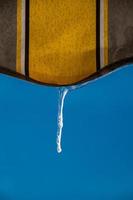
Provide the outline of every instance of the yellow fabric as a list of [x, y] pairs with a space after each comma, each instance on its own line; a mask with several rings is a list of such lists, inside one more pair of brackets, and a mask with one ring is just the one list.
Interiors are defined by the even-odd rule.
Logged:
[[22, 0], [17, 0], [17, 46], [16, 51], [17, 49], [16, 54], [16, 59], [17, 57], [16, 62], [16, 71], [20, 73], [21, 73], [21, 25], [22, 27], [21, 23], [22, 19], [21, 20], [22, 6]]
[[104, 0], [104, 65], [107, 65], [108, 63], [108, 48], [109, 50], [108, 46], [109, 48], [108, 39], [109, 39], [108, 36], [109, 32], [108, 34], [108, 0]]
[[45, 83], [56, 84], [70, 84], [81, 80], [96, 71], [96, 0], [30, 0], [30, 28], [29, 67], [29, 73], [30, 77], [34, 79]]

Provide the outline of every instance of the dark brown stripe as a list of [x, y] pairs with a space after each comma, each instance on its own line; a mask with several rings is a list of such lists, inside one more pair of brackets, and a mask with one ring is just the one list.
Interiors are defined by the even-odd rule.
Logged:
[[0, 0], [0, 65], [2, 65], [4, 67], [15, 71], [16, 69], [16, 46], [17, 28], [17, 0]]
[[109, 44], [109, 63], [115, 62], [120, 60], [126, 58], [133, 56], [133, 0], [109, 0]]
[[29, 77], [29, 2], [30, 4], [29, 0], [26, 0], [25, 5], [25, 16], [26, 14], [25, 18], [26, 16], [25, 27], [25, 73], [26, 77]]
[[96, 67], [97, 71], [99, 71], [101, 67], [100, 66], [100, 0], [96, 0]]

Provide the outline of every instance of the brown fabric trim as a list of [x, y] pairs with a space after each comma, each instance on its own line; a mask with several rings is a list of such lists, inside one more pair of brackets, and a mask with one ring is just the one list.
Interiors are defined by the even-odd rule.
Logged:
[[33, 79], [27, 77], [21, 74], [11, 70], [7, 69], [3, 67], [0, 67], [0, 73], [8, 75], [24, 80], [38, 84], [42, 85], [58, 87], [65, 86], [71, 86], [80, 84], [94, 80], [107, 74], [119, 68], [121, 68], [128, 64], [133, 64], [133, 57], [129, 57], [131, 58], [124, 59], [108, 65], [102, 69], [97, 72], [95, 72], [95, 73], [80, 81], [72, 84], [67, 85], [63, 85], [51, 84], [40, 82]]

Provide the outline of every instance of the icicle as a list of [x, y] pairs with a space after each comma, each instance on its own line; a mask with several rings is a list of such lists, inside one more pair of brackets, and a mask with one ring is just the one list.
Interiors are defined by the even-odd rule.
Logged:
[[[107, 74], [103, 75], [100, 77], [95, 78], [94, 80], [90, 80], [77, 85], [75, 85], [64, 87], [60, 87], [59, 90], [59, 96], [58, 111], [58, 121], [57, 136], [57, 141], [56, 139], [57, 147], [57, 152], [60, 153], [61, 153], [62, 150], [61, 145], [62, 134], [63, 124], [63, 114], [64, 102], [66, 94], [71, 91], [81, 88], [89, 84], [94, 82], [98, 79], [100, 79], [109, 75], [110, 74], [115, 72], [116, 70], [114, 71], [113, 71]], [[116, 69], [118, 70], [120, 69]]]
[[63, 113], [64, 103], [65, 97], [68, 92], [68, 89], [66, 88], [59, 88], [59, 95], [58, 110], [58, 121], [57, 136], [57, 141], [56, 139], [57, 147], [57, 152], [60, 153], [61, 153], [62, 150], [61, 145], [62, 134], [63, 124]]

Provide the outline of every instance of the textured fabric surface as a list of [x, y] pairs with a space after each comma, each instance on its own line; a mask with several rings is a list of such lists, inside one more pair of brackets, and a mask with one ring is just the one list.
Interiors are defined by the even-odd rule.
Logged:
[[112, 1], [114, 0], [109, 0], [109, 45], [110, 49], [109, 54], [109, 62], [111, 63], [119, 60], [124, 58], [133, 56], [133, 1], [131, 0], [126, 0], [120, 1], [122, 0], [118, 0]]
[[65, 84], [75, 82], [84, 78], [89, 74], [91, 74], [96, 71], [96, 0], [62, 0], [64, 1], [56, 0], [52, 1], [42, 0], [31, 0], [30, 3], [30, 77], [46, 82]]
[[[45, 83], [62, 85], [76, 83], [92, 74], [101, 68], [116, 61], [119, 61], [129, 57], [133, 57], [133, 1], [131, 0], [116, 1], [110, 0], [76, 0], [62, 0], [14, 0], [0, 0], [0, 25], [1, 29], [0, 34], [0, 66], [20, 73], [35, 80]], [[28, 1], [30, 7], [26, 6]]]
[[17, 2], [17, 0], [0, 0], [0, 66], [12, 69], [13, 70], [15, 70], [16, 66], [16, 28], [16, 14], [17, 6], [16, 8]]

